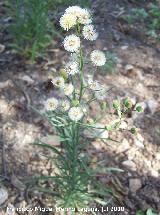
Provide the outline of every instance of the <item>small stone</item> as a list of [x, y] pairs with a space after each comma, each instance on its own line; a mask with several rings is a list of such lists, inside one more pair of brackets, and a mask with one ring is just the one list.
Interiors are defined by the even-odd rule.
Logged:
[[2, 205], [8, 198], [8, 191], [4, 188], [1, 187], [0, 190], [0, 205]]
[[144, 138], [139, 132], [137, 135], [137, 139], [143, 143], [144, 142]]
[[158, 171], [157, 171], [153, 169], [151, 169], [150, 173], [152, 177], [158, 178], [159, 176], [159, 175]]
[[34, 82], [34, 81], [30, 76], [26, 75], [25, 75], [21, 77], [19, 77], [19, 79], [24, 81], [28, 83], [29, 84], [33, 84]]
[[127, 50], [128, 48], [128, 46], [126, 45], [122, 46], [121, 47], [122, 50]]
[[144, 148], [144, 146], [143, 142], [140, 141], [136, 139], [134, 143], [135, 143], [136, 146], [140, 148]]
[[135, 170], [136, 169], [136, 165], [135, 164], [132, 160], [125, 160], [127, 161], [123, 161], [122, 164], [124, 166], [131, 169], [131, 170]]
[[150, 100], [148, 101], [147, 102], [147, 106], [151, 114], [154, 114], [156, 111], [158, 107], [158, 102], [154, 100]]
[[48, 173], [48, 172], [45, 168], [42, 172], [42, 173], [44, 176], [49, 174]]
[[138, 178], [132, 178], [130, 179], [129, 180], [129, 188], [131, 192], [136, 193], [138, 189], [139, 190], [142, 186], [142, 183], [140, 179]]
[[127, 129], [128, 125], [125, 121], [122, 121], [119, 127], [121, 129]]
[[155, 158], [157, 159], [155, 160], [160, 160], [160, 153], [156, 153]]
[[134, 66], [129, 64], [128, 63], [125, 67], [125, 71], [130, 71], [134, 69]]
[[124, 150], [126, 150], [130, 148], [130, 145], [127, 139], [123, 139], [122, 144], [120, 144], [121, 148]]

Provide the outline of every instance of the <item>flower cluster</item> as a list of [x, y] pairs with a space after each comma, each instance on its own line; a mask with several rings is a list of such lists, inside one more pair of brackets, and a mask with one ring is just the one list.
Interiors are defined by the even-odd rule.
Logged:
[[[71, 53], [71, 60], [64, 66], [64, 71], [67, 76], [67, 79], [61, 76], [55, 77], [52, 80], [53, 85], [60, 90], [63, 94], [65, 98], [59, 101], [55, 98], [51, 98], [46, 101], [45, 106], [47, 111], [62, 111], [67, 112], [69, 119], [73, 121], [78, 121], [82, 119], [87, 113], [88, 107], [87, 108], [88, 103], [81, 101], [81, 99], [84, 95], [85, 89], [90, 89], [94, 95], [95, 99], [100, 100], [105, 99], [106, 95], [106, 87], [93, 79], [93, 76], [90, 76], [87, 81], [85, 81], [84, 66], [82, 49], [82, 45], [81, 38], [88, 40], [93, 41], [97, 39], [98, 35], [92, 23], [92, 18], [91, 13], [89, 10], [82, 8], [78, 6], [71, 6], [66, 9], [65, 12], [60, 19], [60, 25], [63, 29], [67, 31], [73, 29], [77, 33], [68, 35], [64, 38], [63, 45], [65, 50]], [[105, 55], [102, 51], [98, 50], [93, 50], [90, 55], [90, 60], [93, 66], [93, 70], [97, 67], [102, 66], [106, 63], [106, 59]], [[78, 84], [74, 83], [77, 77], [79, 78], [80, 82], [80, 89], [75, 89], [76, 85], [78, 88]]]

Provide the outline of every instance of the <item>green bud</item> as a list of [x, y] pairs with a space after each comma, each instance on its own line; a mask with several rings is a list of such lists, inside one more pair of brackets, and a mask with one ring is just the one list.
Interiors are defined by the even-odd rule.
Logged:
[[130, 132], [133, 134], [136, 134], [137, 133], [137, 129], [135, 128], [131, 128]]
[[108, 125], [104, 128], [108, 131], [112, 131], [113, 129], [112, 125]]
[[107, 103], [106, 102], [102, 102], [100, 105], [101, 110], [106, 110], [107, 108]]
[[60, 71], [59, 71], [61, 78], [62, 76], [65, 81], [68, 79], [68, 75], [64, 69], [60, 69]]
[[79, 101], [77, 100], [73, 100], [72, 103], [73, 106], [78, 106], [79, 105]]
[[120, 102], [118, 100], [114, 100], [113, 103], [113, 107], [114, 109], [118, 109], [120, 106]]
[[143, 112], [144, 110], [142, 106], [137, 106], [136, 109], [137, 112]]
[[131, 99], [130, 101], [127, 97], [126, 99], [124, 99], [123, 103], [125, 107], [129, 109], [132, 108], [133, 104], [132, 105]]

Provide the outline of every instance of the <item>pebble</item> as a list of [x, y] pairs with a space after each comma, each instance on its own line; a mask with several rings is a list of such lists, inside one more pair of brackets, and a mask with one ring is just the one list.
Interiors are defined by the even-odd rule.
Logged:
[[151, 114], [154, 114], [156, 111], [158, 107], [158, 102], [154, 100], [149, 100], [145, 103], [147, 103], [148, 110], [149, 110]]
[[152, 177], [158, 178], [159, 176], [159, 175], [158, 171], [157, 171], [153, 169], [151, 169], [150, 173]]
[[131, 192], [136, 193], [138, 189], [139, 190], [142, 186], [142, 183], [140, 179], [138, 178], [132, 178], [130, 179], [129, 180], [129, 188]]
[[156, 153], [155, 157], [156, 159], [156, 160], [160, 161], [160, 153]]
[[121, 147], [124, 151], [130, 148], [130, 145], [127, 139], [123, 139], [122, 144], [120, 144]]
[[125, 67], [125, 71], [129, 71], [134, 69], [134, 66], [130, 64], [127, 64]]
[[33, 84], [34, 82], [34, 81], [30, 76], [26, 75], [25, 75], [21, 77], [19, 77], [19, 79], [24, 81], [28, 83], [26, 84]]
[[121, 46], [122, 51], [123, 50], [127, 50], [128, 49], [128, 45], [123, 45], [125, 46]]
[[8, 198], [8, 191], [4, 188], [1, 187], [0, 190], [0, 205], [2, 205]]
[[144, 148], [144, 146], [143, 142], [140, 141], [136, 139], [134, 142], [136, 146], [140, 148]]
[[127, 161], [123, 161], [122, 164], [124, 166], [131, 169], [131, 170], [135, 170], [136, 169], [136, 165], [135, 164], [132, 160], [125, 160]]

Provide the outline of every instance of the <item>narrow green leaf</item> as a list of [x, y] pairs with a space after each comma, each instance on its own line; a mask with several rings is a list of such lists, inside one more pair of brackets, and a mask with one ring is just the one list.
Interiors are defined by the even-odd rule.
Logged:
[[[48, 144], [42, 143], [34, 143], [34, 145], [39, 146], [43, 148], [51, 149], [52, 151], [58, 155], [62, 156], [60, 152], [54, 147]], [[41, 142], [41, 141], [40, 140], [40, 142]]]

